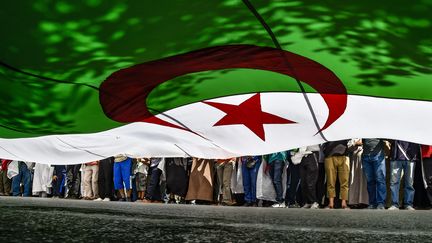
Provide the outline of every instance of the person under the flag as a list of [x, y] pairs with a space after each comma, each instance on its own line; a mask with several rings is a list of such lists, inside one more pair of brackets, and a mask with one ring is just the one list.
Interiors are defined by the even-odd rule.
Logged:
[[399, 210], [400, 206], [399, 199], [399, 193], [401, 177], [401, 173], [403, 170], [404, 178], [404, 192], [403, 207], [407, 210], [415, 210], [413, 206], [414, 196], [415, 190], [413, 185], [414, 183], [414, 174], [415, 166], [416, 162], [420, 160], [420, 145], [406, 141], [394, 140], [391, 143], [390, 171], [391, 174], [390, 183], [391, 194], [392, 198], [392, 205], [388, 210]]
[[335, 188], [336, 184], [336, 177], [338, 177], [340, 185], [340, 189], [341, 207], [344, 209], [349, 209], [347, 204], [349, 188], [349, 180], [350, 164], [348, 154], [348, 140], [338, 140], [340, 141], [329, 142], [324, 145], [325, 163], [325, 167], [327, 179], [327, 190], [329, 201], [328, 208], [333, 209], [335, 205], [334, 200], [336, 196], [336, 192]]
[[316, 192], [316, 185], [318, 178], [318, 162], [319, 158], [320, 146], [318, 145], [311, 145], [313, 146], [308, 146], [300, 148], [298, 153], [301, 154], [302, 159], [300, 165], [300, 180], [302, 195], [304, 203], [302, 208], [309, 209], [318, 209], [319, 205], [317, 201]]
[[252, 207], [256, 207], [257, 205], [256, 190], [256, 186], [258, 171], [262, 161], [262, 156], [245, 156], [241, 158], [241, 163], [242, 173], [244, 192], [245, 206]]
[[131, 175], [132, 159], [128, 157], [125, 155], [119, 154], [114, 157], [114, 187], [117, 192], [119, 197], [119, 201], [131, 201]]
[[273, 185], [275, 189], [276, 195], [276, 203], [273, 204], [272, 207], [279, 208], [284, 208], [285, 204], [283, 194], [282, 176], [285, 165], [287, 161], [287, 154], [286, 150], [281, 152], [273, 153], [266, 156], [266, 162], [267, 160], [269, 167], [270, 165], [270, 176], [272, 180]]
[[386, 173], [385, 160], [384, 141], [381, 139], [371, 138], [373, 139], [362, 139], [363, 150], [362, 159], [363, 170], [367, 180], [367, 187], [369, 199], [369, 209], [377, 209], [381, 210], [385, 209], [385, 203], [387, 191], [386, 190]]

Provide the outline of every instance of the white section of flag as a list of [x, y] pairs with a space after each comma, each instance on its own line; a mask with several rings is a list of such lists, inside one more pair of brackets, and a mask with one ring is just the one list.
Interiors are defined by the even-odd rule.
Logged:
[[[212, 126], [226, 114], [221, 111], [201, 102], [177, 108], [165, 113], [170, 117], [174, 118], [198, 134], [173, 128], [147, 123], [134, 123], [100, 133], [69, 135], [57, 135], [34, 138], [12, 139], [0, 139], [0, 158], [55, 164], [74, 164], [97, 160], [121, 153], [133, 157], [186, 157], [190, 156], [206, 158], [222, 158], [246, 155], [259, 155], [325, 142], [317, 133], [317, 129], [302, 94], [296, 93], [261, 93], [261, 105], [263, 111], [297, 122], [296, 124], [270, 124], [264, 125], [266, 141], [263, 141], [243, 125]], [[348, 100], [347, 110], [336, 122], [324, 131], [325, 137], [329, 140], [337, 140], [351, 138], [387, 138], [404, 140], [426, 144], [432, 144], [432, 130], [429, 125], [432, 120], [432, 106], [432, 102], [376, 98], [349, 95]], [[307, 94], [310, 100], [320, 126], [324, 125], [329, 112], [325, 103], [319, 94]], [[218, 98], [210, 101], [238, 105], [254, 94]], [[167, 116], [159, 115], [161, 119], [170, 121]]]

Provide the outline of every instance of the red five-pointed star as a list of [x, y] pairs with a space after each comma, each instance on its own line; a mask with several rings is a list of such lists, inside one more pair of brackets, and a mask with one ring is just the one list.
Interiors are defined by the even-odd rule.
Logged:
[[225, 104], [206, 101], [202, 102], [223, 111], [226, 115], [216, 123], [212, 126], [234, 125], [238, 124], [242, 124], [248, 128], [265, 142], [265, 137], [264, 124], [287, 124], [296, 123], [292, 121], [263, 111], [262, 112], [260, 98], [260, 93], [258, 93], [238, 105]]

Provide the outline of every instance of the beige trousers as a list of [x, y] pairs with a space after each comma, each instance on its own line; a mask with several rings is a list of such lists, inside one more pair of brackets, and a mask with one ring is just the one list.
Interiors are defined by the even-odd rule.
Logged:
[[84, 196], [86, 197], [93, 198], [97, 198], [99, 197], [98, 192], [98, 176], [99, 166], [97, 165], [85, 165], [84, 172]]
[[343, 200], [348, 200], [349, 182], [350, 165], [348, 156], [332, 156], [325, 158], [325, 170], [327, 178], [327, 192], [329, 198], [333, 198], [336, 196], [335, 187], [336, 181], [336, 177], [340, 178], [339, 179], [340, 187], [340, 198]]

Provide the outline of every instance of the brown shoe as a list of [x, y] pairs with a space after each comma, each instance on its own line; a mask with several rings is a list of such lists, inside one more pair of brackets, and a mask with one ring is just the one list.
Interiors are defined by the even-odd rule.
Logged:
[[143, 203], [154, 203], [152, 201], [147, 199], [143, 199], [142, 202]]

